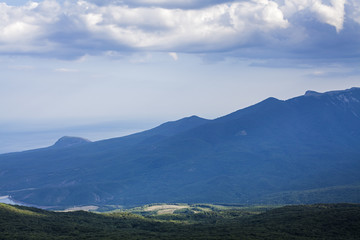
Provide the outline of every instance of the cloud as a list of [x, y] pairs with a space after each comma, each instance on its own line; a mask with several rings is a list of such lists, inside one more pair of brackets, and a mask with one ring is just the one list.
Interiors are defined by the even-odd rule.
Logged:
[[177, 61], [178, 60], [178, 56], [176, 52], [170, 52], [168, 53], [170, 57], [172, 57], [174, 61]]
[[319, 20], [330, 25], [334, 26], [338, 32], [343, 29], [344, 16], [345, 12], [344, 11], [344, 7], [346, 0], [331, 0], [331, 6], [325, 5], [320, 2], [322, 1], [315, 1], [311, 9], [316, 13]]
[[314, 79], [314, 78], [333, 79], [343, 79], [355, 76], [359, 76], [359, 70], [333, 66], [332, 68], [317, 70], [310, 72], [309, 73], [305, 75], [305, 77]]
[[54, 70], [54, 71], [58, 72], [69, 73], [78, 72], [78, 70], [77, 69], [63, 68], [58, 68]]
[[[110, 50], [137, 49], [151, 51], [172, 51], [178, 49], [193, 51], [216, 51], [222, 48], [227, 48], [240, 42], [246, 42], [252, 32], [266, 32], [272, 29], [285, 28], [288, 23], [283, 19], [282, 14], [275, 2], [269, 1], [236, 2], [229, 4], [219, 4], [203, 9], [188, 10], [176, 9], [137, 7], [133, 8], [126, 5], [113, 5], [99, 6], [85, 1], [71, 2], [66, 2], [59, 11], [60, 5], [53, 1], [45, 1], [41, 3], [33, 3], [20, 7], [10, 7], [5, 4], [0, 5], [6, 19], [1, 26], [3, 33], [0, 37], [1, 42], [11, 44], [25, 42], [33, 48], [26, 49], [30, 52], [36, 51], [36, 47], [45, 46], [42, 51], [50, 51], [46, 48], [53, 46], [53, 50], [60, 46], [65, 50], [69, 48], [76, 48], [85, 50], [94, 49], [99, 51]], [[35, 43], [41, 41], [44, 45]]]
[[225, 3], [230, 1], [228, 0], [89, 0], [89, 2], [93, 3], [99, 6], [114, 5], [126, 5], [132, 7], [159, 7], [163, 8], [182, 9], [195, 9], [204, 8], [210, 6]]
[[[207, 1], [203, 0], [172, 0], [146, 0], [122, 1], [112, 0], [102, 1], [92, 0], [64, 1], [47, 0], [39, 2], [32, 2], [19, 6], [11, 6], [0, 2], [0, 54], [20, 54], [68, 59], [78, 58], [85, 55], [106, 55], [110, 52], [125, 54], [136, 52], [178, 52], [200, 54], [214, 54], [248, 58], [292, 58], [304, 57], [311, 58], [315, 56], [337, 58], [339, 54], [343, 58], [355, 53], [344, 47], [360, 30], [359, 3], [354, 0], [332, 0], [325, 3], [320, 0], [256, 0], [227, 2], [220, 0]], [[352, 46], [358, 46], [360, 40], [351, 40]], [[330, 51], [324, 52], [324, 46], [328, 47]], [[344, 52], [336, 51], [335, 47], [340, 48]]]
[[[47, 28], [57, 22], [57, 16], [61, 11], [60, 5], [53, 1], [45, 1], [41, 3], [31, 2], [24, 6], [16, 7], [9, 6], [4, 3], [0, 3], [0, 52], [33, 52], [46, 50], [46, 45], [45, 41], [49, 34], [49, 29]], [[38, 40], [44, 41], [39, 44]]]
[[345, 13], [345, 8], [346, 0], [330, 0], [329, 4], [325, 4], [320, 0], [286, 0], [284, 6], [281, 7], [286, 17], [291, 17], [291, 16], [300, 12], [309, 12], [306, 14], [308, 18], [314, 17], [320, 22], [328, 24], [334, 27], [338, 33], [342, 30], [344, 21]]
[[346, 0], [348, 1], [348, 5], [350, 9], [349, 17], [359, 24], [360, 24], [360, 2], [357, 0]]

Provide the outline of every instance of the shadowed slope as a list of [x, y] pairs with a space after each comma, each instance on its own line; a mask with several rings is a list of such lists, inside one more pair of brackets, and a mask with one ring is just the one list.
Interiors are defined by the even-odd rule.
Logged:
[[[38, 205], [63, 206], [98, 204], [115, 204], [132, 205], [156, 202], [231, 202], [243, 203], [270, 202], [294, 203], [294, 196], [313, 189], [318, 192], [313, 199], [307, 198], [306, 202], [336, 202], [338, 198], [330, 197], [340, 193], [345, 194], [342, 199], [352, 202], [360, 202], [359, 194], [354, 194], [360, 185], [360, 114], [360, 88], [353, 88], [348, 90], [323, 93], [308, 93], [302, 96], [284, 101], [271, 98], [252, 106], [214, 120], [205, 120], [195, 116], [164, 124], [154, 129], [125, 137], [71, 146], [64, 148], [49, 148], [19, 153], [0, 155], [0, 194], [11, 195], [14, 199]], [[330, 195], [323, 189], [334, 188]], [[297, 194], [288, 197], [291, 191]], [[352, 190], [343, 192], [344, 187]]]

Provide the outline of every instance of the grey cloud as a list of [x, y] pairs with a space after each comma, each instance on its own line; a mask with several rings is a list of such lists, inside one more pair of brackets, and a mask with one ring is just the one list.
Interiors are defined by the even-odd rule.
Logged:
[[[0, 8], [3, 13], [0, 25], [0, 54], [22, 54], [34, 56], [53, 57], [64, 59], [72, 59], [85, 55], [99, 55], [108, 52], [121, 52], [127, 54], [140, 51], [181, 52], [201, 54], [209, 59], [221, 59], [227, 56], [254, 59], [289, 59], [294, 63], [306, 58], [308, 62], [315, 59], [334, 59], [340, 62], [344, 59], [358, 59], [360, 52], [360, 25], [356, 13], [360, 8], [356, 2], [349, 0], [346, 6], [344, 0], [337, 1], [305, 0], [274, 1], [270, 0], [236, 1], [202, 1], [135, 0], [130, 2], [125, 1], [99, 1], [95, 0], [58, 2], [50, 1], [34, 2], [18, 7], [10, 7], [3, 3]], [[179, 8], [173, 8], [177, 3]]]

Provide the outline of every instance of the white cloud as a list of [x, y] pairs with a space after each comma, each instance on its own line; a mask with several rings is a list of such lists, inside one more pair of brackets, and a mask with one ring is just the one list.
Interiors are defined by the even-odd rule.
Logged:
[[[54, 1], [46, 1], [38, 3], [30, 2], [24, 6], [17, 7], [9, 6], [4, 3], [0, 4], [1, 17], [0, 30], [0, 39], [2, 52], [9, 50], [8, 46], [13, 46], [12, 51], [17, 47], [22, 47], [24, 52], [56, 50], [61, 44], [66, 48], [73, 48], [72, 44], [76, 45], [81, 48], [92, 41], [100, 42], [100, 48], [106, 48], [105, 44], [112, 43], [112, 50], [117, 50], [120, 46], [140, 49], [165, 51], [188, 48], [195, 51], [203, 51], [211, 49], [226, 48], [238, 42], [246, 42], [249, 33], [256, 32], [264, 32], [274, 29], [287, 27], [287, 23], [276, 3], [269, 1], [236, 2], [229, 4], [219, 4], [204, 9], [190, 10], [138, 7], [132, 8], [125, 5], [115, 5], [100, 6], [82, 0], [75, 2], [66, 2], [63, 6]], [[78, 39], [78, 33], [83, 32], [87, 39]], [[63, 42], [61, 31], [64, 31], [63, 35], [68, 36], [67, 42]], [[68, 26], [59, 26], [65, 18]], [[61, 38], [53, 38], [52, 34], [56, 34]]]
[[314, 76], [322, 76], [326, 74], [327, 73], [321, 70], [317, 70], [312, 73]]
[[[201, 53], [226, 51], [257, 46], [261, 50], [267, 51], [273, 47], [275, 53], [287, 42], [299, 44], [304, 40], [312, 37], [306, 33], [307, 26], [302, 25], [293, 16], [301, 12], [306, 13], [304, 17], [333, 26], [340, 32], [344, 24], [346, 0], [330, 0], [330, 5], [324, 3], [320, 0], [255, 0], [226, 2], [219, 0], [210, 1], [213, 5], [207, 6], [203, 0], [197, 0], [196, 4], [207, 7], [189, 9], [159, 7], [171, 3], [167, 0], [137, 0], [137, 5], [126, 5], [127, 1], [106, 1], [102, 4], [95, 4], [96, 0], [85, 0], [58, 2], [54, 0], [47, 0], [38, 3], [30, 2], [22, 6], [9, 6], [4, 3], [0, 3], [0, 54], [33, 54], [64, 58], [80, 57], [84, 55], [96, 55], [108, 52], [123, 52], [148, 51]], [[353, 5], [359, 12], [359, 4], [353, 0], [349, 0], [349, 10]], [[353, 12], [352, 17], [360, 23], [359, 17]], [[194, 1], [185, 1], [187, 5]], [[181, 1], [175, 1], [178, 5]]]
[[78, 72], [78, 70], [77, 69], [63, 68], [59, 68], [55, 69], [56, 72], [60, 72], [69, 73]]
[[195, 1], [189, 0], [170, 0], [172, 1], [166, 0], [135, 0], [133, 1], [139, 4], [149, 4], [153, 5], [168, 4], [170, 3], [175, 4], [192, 4], [190, 3]]
[[170, 57], [172, 57], [174, 61], [177, 61], [178, 60], [178, 56], [176, 52], [170, 52], [168, 53]]
[[211, 49], [219, 49], [228, 47], [239, 42], [246, 42], [249, 35], [254, 32], [266, 32], [275, 29], [280, 29], [288, 27], [288, 23], [283, 17], [282, 13], [275, 2], [266, 1], [237, 2], [230, 4], [220, 4], [208, 8], [195, 10], [168, 9], [160, 8], [131, 8], [127, 6], [106, 6], [100, 7], [83, 1], [79, 2], [76, 14], [93, 37], [99, 39], [103, 39], [111, 40], [120, 45], [149, 50], [173, 50], [185, 48], [200, 51], [205, 51]]
[[359, 24], [360, 24], [360, 1], [356, 0], [348, 0], [349, 9], [351, 9], [351, 11], [349, 15], [350, 19], [351, 18]]
[[331, 0], [331, 6], [326, 5], [321, 3], [321, 1], [315, 1], [311, 9], [313, 11], [316, 13], [319, 20], [330, 25], [334, 26], [338, 32], [343, 29], [344, 17], [345, 14], [344, 7], [346, 0]]
[[320, 22], [328, 24], [335, 27], [338, 33], [343, 28], [345, 12], [345, 8], [346, 0], [330, 0], [331, 5], [324, 4], [321, 0], [285, 0], [285, 4], [282, 8], [286, 17], [290, 17], [297, 12], [302, 11], [308, 10], [316, 15], [314, 15]]
[[0, 3], [0, 52], [35, 52], [44, 51], [47, 45], [47, 38], [49, 34], [49, 27], [57, 21], [57, 17], [61, 12], [60, 5], [54, 1], [44, 1], [40, 3], [32, 2], [28, 2], [28, 4], [20, 7], [9, 6], [4, 3]]
[[94, 3], [100, 6], [109, 5], [127, 5], [132, 7], [136, 6], [151, 7], [155, 7], [185, 9], [198, 9], [213, 5], [229, 2], [229, 0], [88, 0], [89, 2]]

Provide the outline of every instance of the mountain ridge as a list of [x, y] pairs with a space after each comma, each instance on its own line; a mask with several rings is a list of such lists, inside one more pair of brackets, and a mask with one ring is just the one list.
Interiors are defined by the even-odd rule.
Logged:
[[[281, 194], [291, 191], [301, 192], [313, 189], [324, 189], [333, 187], [337, 191], [337, 186], [355, 186], [348, 196], [349, 201], [360, 201], [354, 193], [360, 184], [360, 151], [358, 147], [360, 143], [360, 87], [346, 90], [326, 92], [319, 95], [307, 94], [283, 101], [275, 98], [270, 98], [251, 106], [212, 120], [203, 119], [195, 116], [165, 123], [149, 130], [123, 137], [110, 139], [62, 148], [50, 148], [6, 155], [0, 155], [0, 194], [10, 195], [17, 200], [34, 204], [63, 206], [95, 204], [120, 204], [124, 205], [145, 204], [153, 202], [232, 202], [248, 204], [276, 197], [277, 202], [291, 203], [286, 194]], [[326, 194], [321, 194], [316, 197], [330, 203], [333, 199], [326, 199]], [[347, 192], [339, 188], [342, 193]]]

